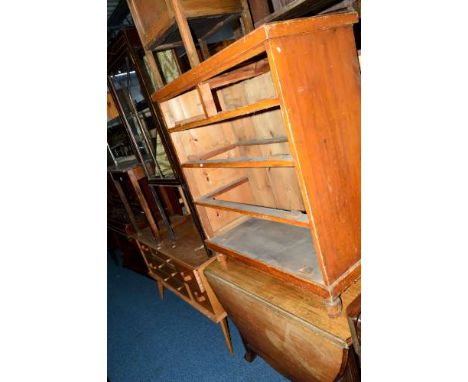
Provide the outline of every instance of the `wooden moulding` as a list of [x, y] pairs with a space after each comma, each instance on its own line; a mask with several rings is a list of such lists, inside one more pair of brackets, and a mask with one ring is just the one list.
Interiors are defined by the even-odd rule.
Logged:
[[294, 163], [290, 155], [286, 154], [287, 155], [280, 155], [265, 157], [244, 157], [221, 159], [191, 161], [189, 161], [182, 164], [182, 168], [255, 168], [262, 167], [260, 168], [273, 167], [294, 167]]
[[265, 41], [272, 38], [277, 38], [291, 35], [309, 33], [319, 29], [321, 30], [333, 28], [345, 25], [351, 25], [358, 20], [358, 14], [354, 12], [335, 15], [328, 15], [315, 17], [312, 19], [300, 19], [263, 25], [247, 35], [230, 45], [229, 49], [225, 49], [212, 56], [196, 67], [177, 78], [169, 84], [153, 93], [152, 98], [153, 102], [162, 102], [174, 97], [194, 87], [199, 83], [207, 80], [265, 51]]
[[189, 122], [183, 122], [173, 128], [169, 129], [170, 133], [183, 131], [195, 128], [203, 127], [209, 125], [240, 117], [251, 114], [256, 112], [270, 109], [279, 106], [279, 101], [276, 97], [271, 99], [265, 99], [249, 105], [243, 106], [233, 110], [221, 112], [217, 114], [207, 118], [199, 119]]

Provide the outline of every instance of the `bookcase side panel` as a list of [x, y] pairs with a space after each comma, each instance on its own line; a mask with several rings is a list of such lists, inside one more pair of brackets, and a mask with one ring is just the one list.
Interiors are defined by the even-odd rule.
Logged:
[[270, 40], [268, 46], [270, 64], [281, 102], [285, 125], [295, 152], [296, 164], [302, 177], [306, 195], [306, 208], [311, 217], [311, 228], [326, 284], [331, 284], [360, 259], [360, 75], [352, 28], [348, 26], [339, 28], [317, 31], [308, 34], [294, 35]]

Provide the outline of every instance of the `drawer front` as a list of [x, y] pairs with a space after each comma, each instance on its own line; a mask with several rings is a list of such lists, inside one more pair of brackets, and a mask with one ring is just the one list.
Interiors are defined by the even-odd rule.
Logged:
[[186, 287], [183, 282], [176, 278], [173, 271], [169, 270], [164, 267], [160, 268], [160, 267], [149, 264], [150, 272], [153, 276], [157, 276], [159, 278], [166, 284], [185, 296], [185, 297], [190, 298], [189, 294]]
[[197, 304], [208, 310], [210, 312], [214, 312], [211, 304], [202, 282], [198, 275], [197, 269], [192, 269], [177, 262], [160, 252], [143, 244], [140, 243], [140, 247], [148, 265], [150, 273], [158, 277], [164, 282]]
[[[153, 265], [154, 273], [158, 275], [167, 283], [172, 286], [176, 285], [178, 291], [182, 293], [193, 301], [209, 311], [214, 312], [202, 282], [199, 277], [196, 269], [192, 269], [184, 265], [174, 261], [169, 257], [153, 249], [152, 249], [149, 258], [151, 258], [151, 265]], [[162, 277], [161, 274], [162, 274], [166, 277]], [[182, 285], [185, 288], [181, 288]]]

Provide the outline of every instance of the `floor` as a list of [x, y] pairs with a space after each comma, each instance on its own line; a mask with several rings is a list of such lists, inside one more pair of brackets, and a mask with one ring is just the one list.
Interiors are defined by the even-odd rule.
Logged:
[[108, 381], [113, 382], [190, 381], [245, 381], [266, 382], [287, 381], [259, 357], [252, 363], [247, 363], [243, 358], [244, 350], [239, 334], [232, 321], [229, 321], [234, 350], [233, 356], [228, 352], [220, 328], [169, 291], [165, 291], [165, 297], [162, 302], [159, 298], [155, 282], [135, 272], [115, 264], [108, 254]]

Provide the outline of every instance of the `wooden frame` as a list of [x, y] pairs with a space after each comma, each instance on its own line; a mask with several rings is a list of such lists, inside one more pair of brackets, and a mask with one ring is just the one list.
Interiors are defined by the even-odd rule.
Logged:
[[[166, 191], [166, 187], [177, 187], [184, 205], [188, 213], [192, 214], [192, 219], [202, 239], [204, 239], [204, 234], [194, 206], [193, 201], [188, 191], [186, 183], [175, 153], [174, 148], [167, 132], [162, 126], [160, 122], [161, 118], [158, 111], [151, 102], [151, 94], [148, 86], [148, 79], [138, 57], [139, 53], [142, 57], [148, 53], [142, 48], [136, 29], [127, 29], [122, 31], [118, 37], [108, 50], [108, 74], [123, 57], [127, 56], [135, 69], [142, 93], [145, 99], [152, 117], [157, 132], [161, 140], [162, 147], [166, 155], [175, 178], [167, 179], [147, 177], [151, 188], [156, 187], [166, 205], [170, 207], [170, 203], [167, 203]], [[138, 150], [134, 147], [134, 151], [142, 164], [143, 159], [139, 155]], [[127, 127], [127, 133], [131, 139], [132, 132]], [[155, 64], [154, 57], [151, 53], [154, 62], [149, 61], [150, 66]], [[133, 140], [131, 145], [136, 146]], [[114, 93], [112, 98], [116, 98]], [[152, 195], [156, 199], [157, 196]]]
[[[235, 257], [322, 296], [331, 316], [341, 313], [340, 295], [360, 274], [360, 73], [352, 27], [358, 18], [356, 13], [343, 13], [264, 25], [152, 94], [153, 101], [159, 105], [198, 209], [209, 247], [219, 253]], [[286, 243], [283, 257], [261, 239], [263, 232], [248, 239], [255, 240], [248, 249], [242, 241], [226, 246], [230, 235], [242, 228], [248, 234], [247, 224], [256, 230], [263, 229], [258, 218], [274, 222], [267, 226], [278, 234], [268, 239], [278, 247]], [[314, 262], [297, 269], [303, 255], [308, 252]], [[296, 246], [291, 237], [302, 237], [310, 248]], [[288, 229], [290, 237], [281, 237], [281, 224], [297, 227]], [[216, 201], [222, 193], [226, 199]], [[246, 140], [256, 144], [243, 145]], [[241, 181], [246, 176], [249, 182]]]
[[[236, 18], [240, 18], [244, 34], [253, 30], [253, 24], [251, 19], [247, 0], [190, 0], [127, 0], [130, 10], [144, 48], [147, 52], [158, 49], [171, 49], [180, 45], [180, 41], [172, 41], [176, 28], [179, 33], [191, 67], [197, 66], [200, 62], [200, 57], [188, 23], [192, 19], [204, 19], [206, 23], [210, 25], [209, 29], [196, 39], [200, 49], [200, 54], [203, 59], [209, 58], [209, 51], [207, 45], [207, 39], [229, 22]], [[162, 78], [156, 65], [151, 67], [156, 78]]]

